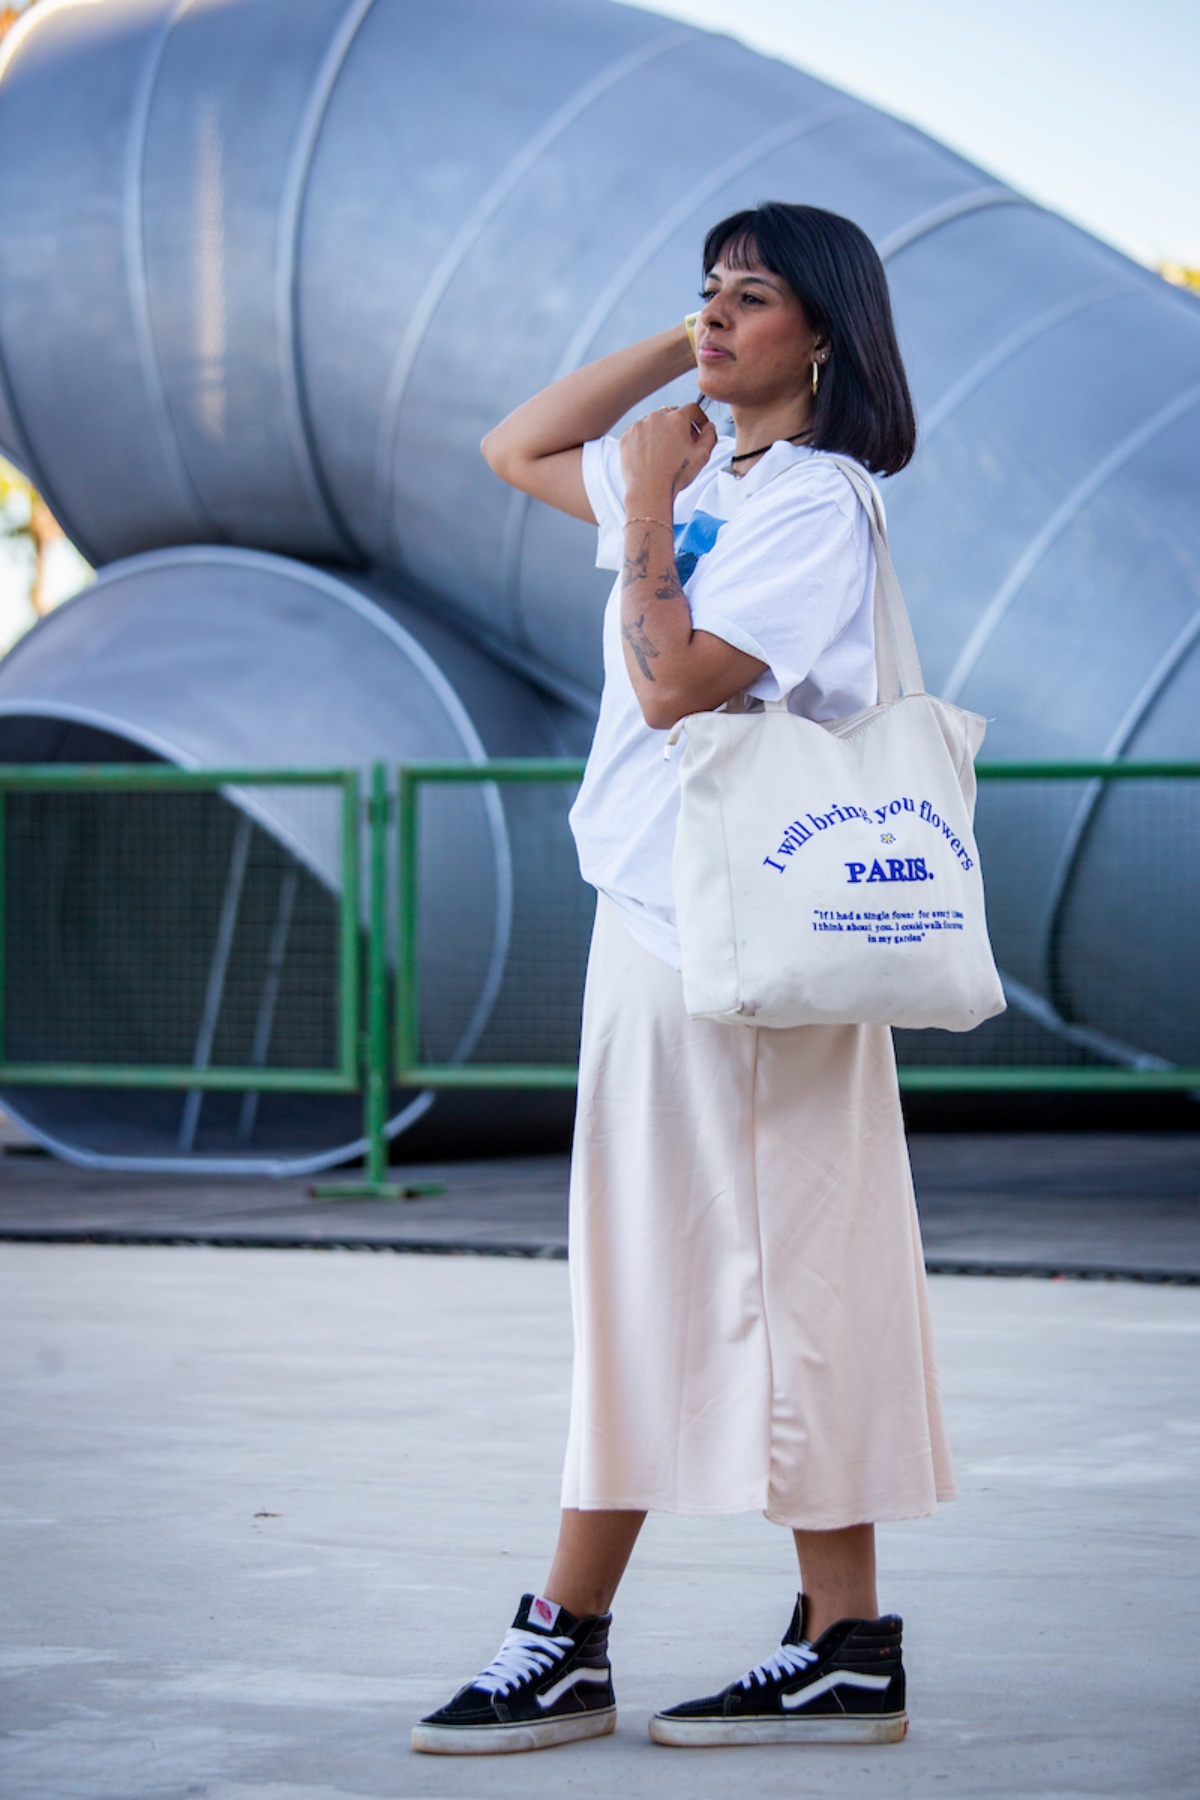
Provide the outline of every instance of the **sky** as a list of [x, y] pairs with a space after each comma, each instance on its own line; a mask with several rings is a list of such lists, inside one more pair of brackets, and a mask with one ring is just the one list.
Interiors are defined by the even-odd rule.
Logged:
[[908, 120], [1017, 188], [1145, 263], [1175, 262], [1200, 267], [1200, 0], [851, 0], [620, 0], [740, 39]]

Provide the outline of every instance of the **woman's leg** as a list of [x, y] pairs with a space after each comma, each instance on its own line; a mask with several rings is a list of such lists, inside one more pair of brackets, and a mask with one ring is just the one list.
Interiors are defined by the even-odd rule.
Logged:
[[844, 1619], [875, 1619], [879, 1617], [876, 1585], [874, 1524], [863, 1524], [836, 1530], [817, 1531], [795, 1530], [794, 1535], [806, 1604], [805, 1632], [809, 1642], [815, 1642], [830, 1626]]
[[545, 1598], [579, 1617], [608, 1612], [645, 1518], [645, 1512], [564, 1509], [561, 1515], [560, 1534], [544, 1594]]

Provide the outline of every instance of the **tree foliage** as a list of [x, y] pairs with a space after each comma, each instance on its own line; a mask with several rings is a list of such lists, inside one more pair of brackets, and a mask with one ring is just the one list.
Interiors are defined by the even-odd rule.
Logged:
[[0, 5], [0, 41], [23, 13], [28, 10], [35, 0], [7, 0], [6, 4]]
[[0, 537], [25, 549], [29, 571], [29, 594], [35, 615], [41, 618], [50, 608], [47, 577], [48, 555], [52, 546], [64, 539], [64, 533], [42, 498], [23, 475], [0, 457]]

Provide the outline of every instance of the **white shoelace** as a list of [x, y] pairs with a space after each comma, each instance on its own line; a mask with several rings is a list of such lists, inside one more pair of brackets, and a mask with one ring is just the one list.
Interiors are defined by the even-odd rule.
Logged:
[[749, 1671], [741, 1680], [739, 1686], [748, 1690], [752, 1684], [765, 1685], [772, 1681], [782, 1680], [801, 1672], [818, 1660], [812, 1645], [807, 1642], [796, 1644], [783, 1644], [775, 1654]]
[[509, 1630], [495, 1658], [471, 1685], [486, 1692], [505, 1694], [529, 1678], [546, 1673], [574, 1647], [574, 1639], [562, 1636], [554, 1637], [517, 1628]]

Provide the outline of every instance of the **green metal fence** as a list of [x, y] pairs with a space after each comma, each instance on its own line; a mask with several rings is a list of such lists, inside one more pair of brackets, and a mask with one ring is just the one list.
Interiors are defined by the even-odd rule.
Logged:
[[[388, 1182], [386, 1128], [396, 1089], [569, 1089], [573, 1083], [590, 893], [572, 873], [565, 811], [584, 769], [577, 758], [373, 766], [365, 787], [357, 770], [189, 771], [158, 764], [0, 767], [0, 1086], [173, 1089], [184, 1095], [180, 1142], [190, 1147], [207, 1093], [241, 1094], [240, 1126], [250, 1137], [260, 1094], [359, 1094], [368, 1149], [363, 1177], [322, 1188], [322, 1194], [398, 1194]], [[1009, 984], [1009, 1013], [969, 1034], [897, 1032], [901, 1085], [908, 1090], [1200, 1090], [1195, 1042], [1200, 1024], [1200, 763], [995, 763], [981, 767], [977, 823], [999, 961]], [[516, 897], [517, 926], [502, 941], [501, 1028], [489, 1024], [448, 1060], [420, 1007], [446, 920], [422, 917], [422, 864], [449, 820], [460, 833], [479, 832], [483, 811], [433, 805], [470, 787], [495, 800], [506, 847], [524, 799], [538, 799], [516, 836], [521, 860], [548, 843]], [[1155, 881], [1123, 879], [1113, 845]], [[1136, 940], [1139, 954], [1123, 968], [1111, 945]], [[1136, 1048], [1149, 1018], [1155, 1055]], [[97, 943], [95, 919], [103, 911], [110, 942]], [[539, 1043], [553, 1055], [520, 1055]]]
[[[1144, 862], [1162, 861], [1163, 843], [1185, 846], [1173, 888], [1176, 906], [1189, 909], [1182, 926], [1200, 955], [1200, 763], [1000, 763], [981, 765], [978, 824], [983, 865], [994, 902], [1004, 886], [1003, 871], [1015, 871], [1017, 884], [1036, 886], [1037, 865], [1052, 887], [1064, 840], [1075, 859], [1088, 850], [1106, 793], [1116, 784], [1136, 784], [1141, 797]], [[1122, 1040], [1119, 1016], [1107, 1032], [1076, 1025], [1041, 997], [1044, 971], [1039, 968], [1028, 983], [1009, 978], [1009, 1013], [969, 1034], [896, 1032], [900, 1084], [908, 1091], [1200, 1091], [1200, 1069], [1190, 1053], [1175, 1061], [1142, 1053]], [[564, 760], [410, 765], [400, 771], [398, 931], [395, 1067], [403, 1084], [447, 1088], [543, 1088], [572, 1086], [577, 1076], [575, 1063], [466, 1061], [448, 1065], [421, 1058], [418, 954], [421, 793], [430, 786], [451, 783], [577, 783], [583, 763]], [[1163, 1006], [1173, 1010], [1189, 1037], [1197, 1030], [1200, 965], [1195, 970], [1173, 972]], [[1068, 934], [1062, 903], [1055, 902], [1046, 925], [1044, 953], [1053, 962]], [[1002, 940], [998, 961], [1027, 960], [1027, 947]], [[1005, 842], [1004, 807], [993, 804], [1009, 789], [1008, 827], [1017, 826], [1018, 843]], [[1139, 1020], [1145, 1013], [1146, 995], [1132, 994]], [[1007, 891], [992, 916], [1003, 914], [1015, 898]], [[1094, 978], [1112, 988], [1111, 971], [1101, 970]]]

